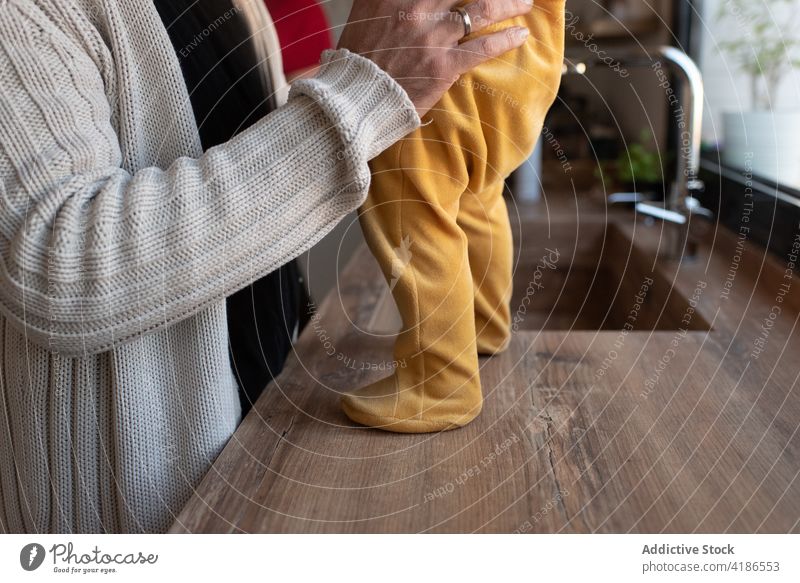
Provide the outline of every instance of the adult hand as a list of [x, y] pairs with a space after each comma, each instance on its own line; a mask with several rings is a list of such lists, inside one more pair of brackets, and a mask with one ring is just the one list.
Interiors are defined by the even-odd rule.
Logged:
[[[522, 45], [528, 36], [528, 30], [523, 27], [509, 27], [460, 43], [465, 33], [464, 17], [452, 9], [462, 4], [457, 0], [355, 0], [348, 22], [343, 32], [339, 46], [371, 59], [390, 75], [404, 88], [415, 105], [420, 116], [425, 114], [460, 76], [481, 63]], [[463, 6], [470, 18], [473, 32], [478, 32], [488, 26], [529, 12], [532, 8], [533, 0], [476, 0]]]

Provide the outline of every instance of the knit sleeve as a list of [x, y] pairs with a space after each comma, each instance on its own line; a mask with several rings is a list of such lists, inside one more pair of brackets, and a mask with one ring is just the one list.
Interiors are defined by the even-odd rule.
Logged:
[[[216, 303], [307, 250], [364, 200], [371, 179], [367, 161], [420, 124], [414, 107], [401, 87], [371, 61], [343, 50], [325, 53], [323, 71], [314, 79], [301, 81], [293, 89], [288, 103], [233, 139], [196, 158], [180, 158], [167, 168], [147, 168], [131, 174], [123, 169], [121, 145], [112, 128], [111, 109], [99, 74], [86, 74], [88, 57], [77, 56], [54, 35], [33, 39], [9, 7], [0, 16], [0, 308], [11, 324], [22, 327], [30, 340], [69, 357], [97, 353], [191, 316]], [[72, 79], [68, 86], [56, 86], [54, 79]]]

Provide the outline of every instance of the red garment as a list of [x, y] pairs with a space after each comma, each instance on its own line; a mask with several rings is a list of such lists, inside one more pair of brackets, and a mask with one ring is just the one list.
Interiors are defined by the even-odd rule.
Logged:
[[329, 29], [330, 25], [323, 10], [315, 0], [264, 0], [276, 27], [281, 46], [285, 74], [289, 75], [293, 73], [319, 64], [321, 53], [325, 50], [333, 47], [332, 37]]

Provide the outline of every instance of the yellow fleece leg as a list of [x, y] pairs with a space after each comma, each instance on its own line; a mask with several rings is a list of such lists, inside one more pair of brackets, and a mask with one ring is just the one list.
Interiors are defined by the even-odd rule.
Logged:
[[509, 345], [511, 326], [510, 301], [512, 292], [513, 242], [508, 212], [503, 196], [504, 183], [500, 181], [477, 194], [467, 192], [462, 195], [458, 219], [458, 224], [466, 235], [469, 243], [469, 263], [473, 281], [477, 351], [481, 355], [492, 355], [502, 352]]
[[[391, 376], [343, 397], [343, 410], [353, 421], [391, 431], [412, 433], [446, 430], [466, 424], [480, 412], [482, 403], [475, 338], [472, 279], [469, 267], [467, 238], [457, 224], [458, 200], [465, 187], [447, 175], [449, 145], [439, 143], [424, 150], [437, 150], [442, 156], [428, 158], [418, 167], [420, 144], [411, 139], [394, 148], [393, 158], [381, 157], [372, 167], [381, 188], [373, 190], [360, 212], [362, 228], [371, 250], [381, 265], [403, 319], [403, 326], [396, 342], [394, 358], [400, 365]], [[406, 156], [405, 147], [413, 156]]]
[[343, 411], [355, 422], [391, 431], [416, 433], [445, 430], [463, 426], [478, 415], [482, 406], [477, 353], [502, 350], [507, 340], [510, 316], [507, 311], [510, 288], [510, 233], [502, 195], [502, 180], [529, 156], [539, 135], [545, 115], [555, 97], [560, 82], [564, 37], [564, 0], [537, 0], [532, 13], [512, 23], [529, 27], [531, 35], [525, 46], [478, 68], [458, 81], [428, 116], [431, 121], [372, 161], [373, 184], [359, 215], [365, 237], [392, 288], [404, 324], [395, 345], [394, 357], [400, 364], [393, 375], [342, 397]]

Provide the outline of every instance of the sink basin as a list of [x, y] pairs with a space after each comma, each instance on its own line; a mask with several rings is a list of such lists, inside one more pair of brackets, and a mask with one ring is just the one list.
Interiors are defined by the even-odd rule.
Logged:
[[[711, 327], [696, 311], [684, 322], [690, 307], [687, 299], [672, 289], [672, 285], [617, 226], [602, 222], [577, 224], [573, 221], [525, 222], [514, 231], [516, 237], [514, 287], [511, 307], [514, 330], [630, 330], [670, 330], [707, 331]], [[365, 330], [373, 334], [394, 334], [400, 329], [402, 322], [388, 287], [384, 285]]]
[[686, 329], [692, 331], [709, 330], [710, 326], [696, 311], [691, 310], [688, 300], [673, 289], [670, 281], [661, 274], [650, 258], [638, 250], [628, 237], [613, 224], [599, 223], [554, 222], [538, 223], [522, 222], [516, 241], [517, 260], [511, 309], [515, 328], [519, 330], [670, 330]]

